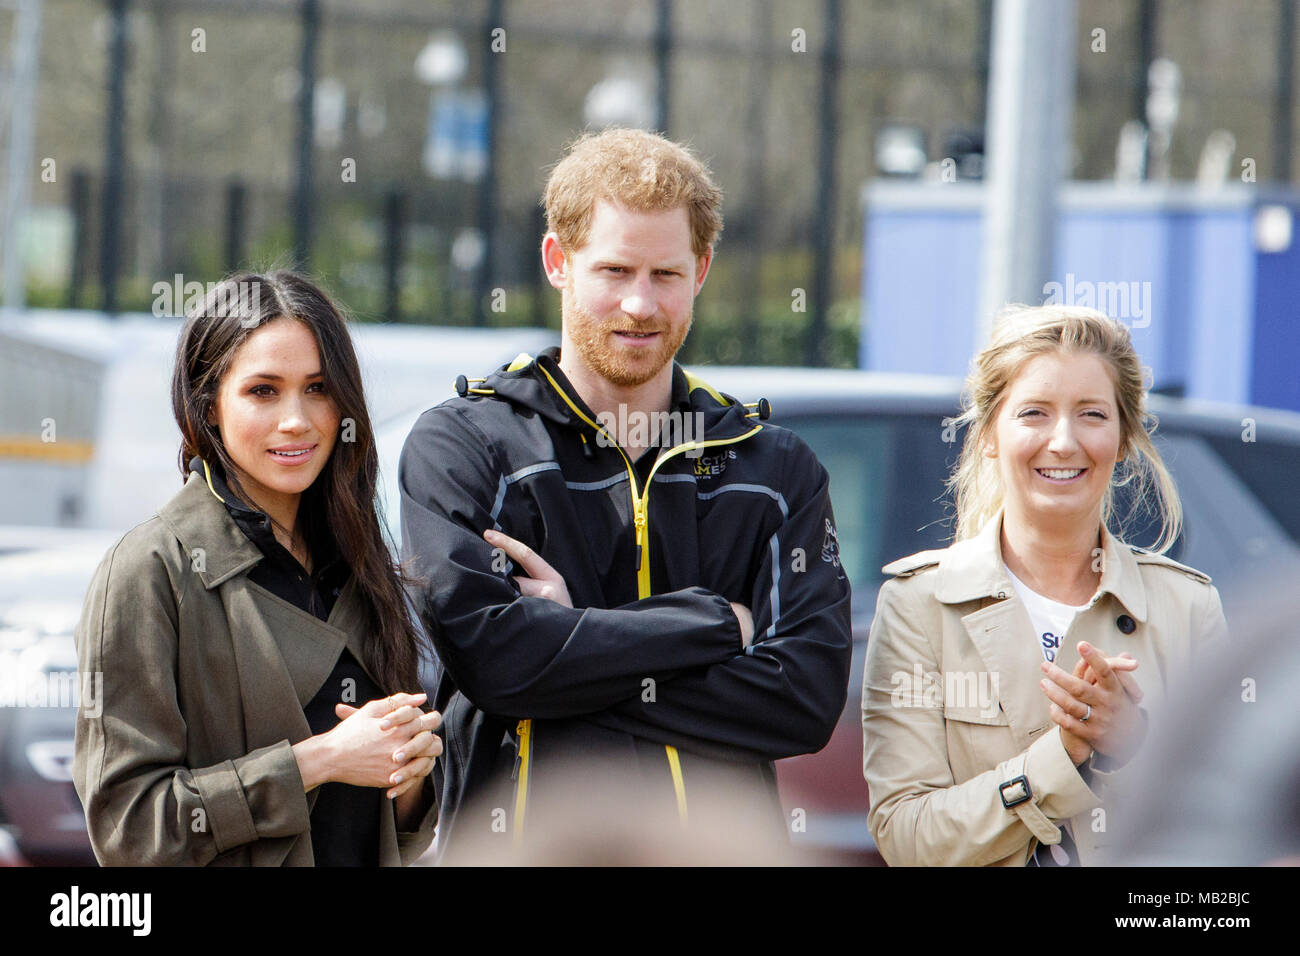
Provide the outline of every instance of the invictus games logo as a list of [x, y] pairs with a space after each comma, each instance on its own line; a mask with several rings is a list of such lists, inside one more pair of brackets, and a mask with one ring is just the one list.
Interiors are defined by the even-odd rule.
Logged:
[[821, 560], [837, 568], [840, 567], [840, 554], [837, 533], [835, 528], [829, 518], [824, 521], [825, 533], [821, 551]]
[[737, 458], [737, 453], [731, 449], [727, 449], [717, 454], [709, 456], [700, 456], [694, 464], [694, 474], [697, 479], [702, 478], [706, 479], [719, 476], [725, 471], [728, 461]]

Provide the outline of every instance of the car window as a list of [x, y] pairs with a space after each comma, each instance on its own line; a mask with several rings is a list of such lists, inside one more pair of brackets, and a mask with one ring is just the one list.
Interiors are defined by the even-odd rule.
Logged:
[[[1202, 446], [1198, 436], [1164, 428], [1152, 436], [1152, 441], [1171, 474], [1179, 491], [1183, 506], [1183, 530], [1166, 553], [1172, 559], [1186, 562], [1187, 528], [1201, 523], [1197, 502], [1187, 500], [1187, 483], [1184, 479], [1190, 472], [1196, 459], [1192, 452]], [[1149, 550], [1158, 543], [1162, 533], [1162, 517], [1151, 505], [1150, 488], [1145, 492], [1145, 501], [1137, 501], [1138, 485], [1131, 481], [1114, 488], [1112, 512], [1108, 527], [1130, 545]]]
[[1296, 543], [1300, 543], [1300, 506], [1297, 506], [1296, 477], [1300, 472], [1300, 444], [1277, 441], [1244, 441], [1238, 433], [1226, 436], [1206, 436], [1207, 441], [1217, 454], [1262, 503]]
[[843, 565], [853, 585], [875, 586], [884, 578], [879, 569], [890, 561], [923, 550], [947, 546], [951, 536], [951, 508], [944, 494], [944, 481], [961, 448], [957, 442], [947, 443], [943, 423], [938, 416], [906, 415], [812, 415], [781, 418], [775, 422], [796, 432], [809, 445], [828, 472]]
[[[923, 549], [946, 547], [951, 541], [951, 503], [943, 493], [944, 483], [960, 451], [960, 442], [946, 443], [941, 420], [929, 415], [796, 415], [778, 422], [801, 435], [829, 471], [843, 563], [855, 588], [874, 589], [882, 579], [881, 565]], [[1224, 575], [1277, 537], [1269, 532], [1269, 513], [1293, 538], [1300, 534], [1300, 509], [1296, 509], [1283, 477], [1300, 469], [1300, 451], [1294, 446], [1215, 439], [1178, 429], [1167, 429], [1153, 437], [1179, 488], [1184, 508], [1184, 531], [1168, 553], [1171, 558], [1188, 562], [1214, 576]], [[1149, 549], [1161, 533], [1159, 515], [1141, 506], [1133, 508], [1133, 485], [1116, 489], [1112, 526], [1131, 544]]]

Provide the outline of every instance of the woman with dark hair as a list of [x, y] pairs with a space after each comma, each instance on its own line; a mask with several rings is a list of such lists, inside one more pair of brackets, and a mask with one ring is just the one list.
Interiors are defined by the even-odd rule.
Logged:
[[292, 272], [235, 275], [219, 284], [187, 319], [180, 336], [172, 384], [173, 409], [181, 432], [182, 490], [152, 518], [128, 532], [102, 561], [87, 596], [76, 635], [81, 672], [104, 675], [96, 712], [78, 711], [74, 773], [94, 851], [101, 864], [396, 865], [409, 863], [429, 846], [437, 813], [427, 775], [441, 750], [438, 714], [420, 708], [417, 631], [406, 608], [402, 578], [385, 545], [375, 504], [378, 461], [356, 357], [342, 315], [317, 287]]

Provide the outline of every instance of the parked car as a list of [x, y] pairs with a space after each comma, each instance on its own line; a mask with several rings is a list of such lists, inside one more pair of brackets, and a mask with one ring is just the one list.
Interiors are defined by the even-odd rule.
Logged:
[[[819, 753], [777, 761], [778, 782], [786, 812], [806, 823], [791, 839], [849, 862], [881, 862], [866, 826], [868, 795], [862, 771], [861, 688], [866, 643], [883, 565], [906, 554], [951, 543], [953, 508], [943, 489], [963, 436], [951, 423], [959, 411], [960, 381], [944, 378], [847, 370], [713, 367], [693, 370], [717, 389], [748, 403], [767, 397], [772, 407], [771, 420], [800, 434], [828, 470], [842, 561], [853, 587], [853, 661], [847, 704], [830, 742]], [[1251, 583], [1262, 569], [1293, 561], [1300, 569], [1300, 504], [1294, 496], [1294, 476], [1300, 472], [1300, 414], [1255, 408], [1215, 406], [1155, 395], [1149, 405], [1160, 421], [1155, 441], [1176, 479], [1184, 507], [1184, 529], [1170, 556], [1210, 573], [1220, 591], [1229, 621], [1249, 611]], [[406, 436], [423, 407], [388, 420], [378, 430], [384, 504], [395, 542], [401, 540], [396, 463]], [[1140, 515], [1123, 533], [1130, 544], [1151, 545], [1159, 531], [1149, 515]]]
[[100, 560], [117, 536], [104, 532], [55, 532], [36, 535], [32, 529], [4, 529], [0, 537], [7, 544], [0, 556], [0, 866], [26, 862], [71, 865], [94, 864], [81, 806], [72, 784], [73, 726], [82, 685], [78, 674], [73, 633], [88, 585]]

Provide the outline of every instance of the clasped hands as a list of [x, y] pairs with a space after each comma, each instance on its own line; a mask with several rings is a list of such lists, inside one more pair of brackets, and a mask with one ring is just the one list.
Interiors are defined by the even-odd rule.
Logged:
[[435, 759], [442, 753], [442, 742], [435, 732], [441, 724], [441, 715], [436, 711], [424, 712], [420, 708], [427, 695], [398, 693], [388, 698], [372, 700], [359, 709], [339, 702], [334, 711], [341, 721], [330, 734], [338, 738], [336, 744], [353, 756], [334, 779], [357, 786], [391, 786], [385, 795], [394, 799], [401, 797], [424, 780], [433, 768]]
[[1079, 766], [1095, 752], [1119, 764], [1127, 763], [1140, 747], [1145, 733], [1145, 721], [1139, 706], [1143, 694], [1132, 673], [1139, 665], [1127, 652], [1111, 659], [1084, 640], [1077, 645], [1080, 658], [1071, 675], [1055, 664], [1044, 661], [1041, 666], [1045, 676], [1040, 682], [1041, 689], [1051, 702], [1050, 715], [1060, 729], [1061, 740], [1072, 761]]

